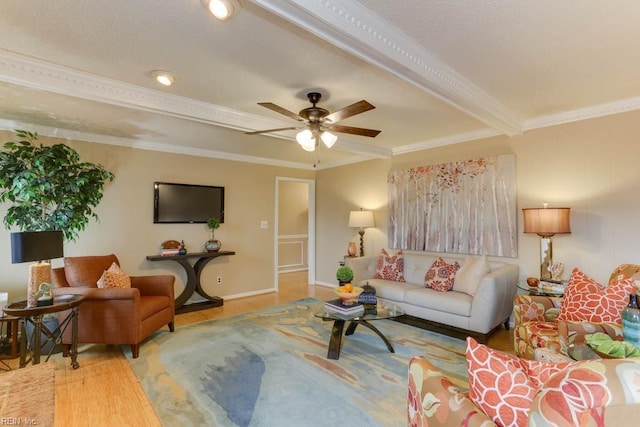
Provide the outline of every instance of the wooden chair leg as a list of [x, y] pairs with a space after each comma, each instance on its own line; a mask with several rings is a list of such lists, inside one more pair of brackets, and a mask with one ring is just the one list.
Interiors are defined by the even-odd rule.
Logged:
[[139, 344], [131, 344], [132, 357], [134, 358], [138, 358], [139, 354]]
[[510, 327], [509, 322], [510, 318], [508, 316], [504, 322], [504, 326], [505, 330], [509, 331]]
[[175, 330], [174, 322], [172, 321], [173, 322], [169, 322], [168, 325], [170, 332], [174, 332]]
[[71, 345], [69, 344], [62, 344], [62, 353], [63, 357], [69, 357], [70, 353]]

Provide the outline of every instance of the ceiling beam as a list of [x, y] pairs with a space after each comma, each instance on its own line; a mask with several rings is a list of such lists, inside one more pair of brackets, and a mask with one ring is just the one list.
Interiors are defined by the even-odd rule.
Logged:
[[357, 2], [350, 0], [250, 0], [255, 4], [291, 22], [299, 27], [352, 54], [410, 83], [465, 113], [510, 136], [523, 132], [523, 120], [512, 111], [439, 60], [432, 54], [403, 33]]

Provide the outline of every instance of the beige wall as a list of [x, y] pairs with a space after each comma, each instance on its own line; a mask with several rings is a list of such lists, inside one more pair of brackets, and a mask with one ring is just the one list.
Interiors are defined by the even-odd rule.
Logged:
[[324, 230], [318, 236], [318, 254], [331, 254], [318, 259], [318, 280], [332, 282], [338, 259], [346, 252], [346, 243], [358, 237], [347, 226], [348, 210], [358, 207], [375, 209], [376, 228], [365, 233], [365, 252], [374, 253], [386, 244], [386, 224], [387, 200], [386, 175], [389, 170], [486, 156], [512, 153], [516, 155], [518, 239], [519, 258], [505, 260], [521, 265], [521, 277], [539, 276], [539, 245], [537, 236], [522, 233], [522, 207], [541, 207], [543, 202], [559, 207], [571, 207], [572, 234], [554, 236], [554, 260], [566, 262], [565, 279], [575, 266], [600, 281], [606, 281], [613, 268], [620, 263], [640, 263], [640, 226], [640, 200], [638, 187], [640, 183], [640, 146], [638, 142], [640, 112], [632, 112], [537, 130], [513, 137], [498, 137], [397, 156], [390, 162], [378, 160], [317, 172], [318, 227]]
[[[190, 252], [202, 251], [202, 245], [211, 236], [204, 224], [153, 224], [153, 181], [160, 181], [224, 186], [226, 190], [225, 199], [225, 222], [216, 232], [216, 238], [222, 241], [222, 249], [236, 251], [236, 256], [216, 258], [203, 271], [202, 278], [203, 288], [212, 295], [229, 296], [251, 293], [274, 288], [274, 205], [276, 176], [313, 179], [313, 172], [300, 170], [166, 153], [75, 141], [58, 141], [40, 137], [41, 143], [65, 142], [79, 152], [83, 161], [100, 163], [115, 174], [115, 180], [106, 185], [103, 199], [97, 210], [100, 222], [91, 222], [76, 242], [65, 242], [65, 256], [108, 254], [112, 252], [118, 255], [125, 272], [131, 275], [140, 274], [169, 273], [176, 275], [176, 294], [183, 290], [186, 277], [179, 265], [172, 262], [150, 262], [145, 260], [146, 255], [156, 254], [161, 243], [166, 239], [184, 240]], [[9, 231], [0, 226], [0, 290], [10, 292], [10, 300], [25, 299], [28, 264], [11, 264]], [[0, 142], [15, 140], [15, 134], [8, 132], [0, 132]], [[4, 217], [8, 204], [0, 205], [0, 217]], [[260, 220], [268, 220], [268, 229], [260, 229]], [[223, 276], [223, 285], [214, 284], [216, 276]], [[54, 267], [62, 265], [60, 260], [53, 260]]]

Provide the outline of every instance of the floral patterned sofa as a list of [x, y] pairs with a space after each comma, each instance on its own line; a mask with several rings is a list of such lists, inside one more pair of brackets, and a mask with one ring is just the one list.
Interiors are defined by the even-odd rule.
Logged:
[[[630, 289], [634, 289], [633, 283], [640, 271], [640, 265], [624, 264], [616, 268], [611, 274], [607, 288], [598, 288], [592, 280], [575, 268], [564, 298], [538, 296], [516, 295], [514, 299], [514, 348], [517, 355], [526, 359], [536, 359], [537, 349], [548, 349], [566, 355], [568, 346], [583, 341], [586, 333], [603, 332], [618, 340], [622, 340], [622, 332], [620, 310], [626, 305]], [[574, 298], [568, 294], [574, 285], [590, 292], [581, 299], [579, 294]], [[603, 313], [603, 307], [609, 308], [611, 312]]]
[[[409, 426], [493, 426], [497, 425], [520, 426], [608, 426], [631, 425], [640, 412], [640, 358], [626, 359], [600, 359], [577, 362], [561, 363], [537, 362], [506, 355], [508, 366], [509, 357], [528, 363], [528, 374], [545, 380], [534, 384], [527, 394], [521, 382], [525, 376], [521, 371], [506, 372], [492, 356], [486, 366], [473, 369], [480, 376], [485, 375], [489, 381], [495, 380], [495, 386], [488, 387], [481, 395], [461, 390], [441, 371], [422, 356], [412, 358], [409, 365], [407, 418]], [[536, 367], [546, 367], [546, 375], [539, 375], [544, 371], [536, 371]]]

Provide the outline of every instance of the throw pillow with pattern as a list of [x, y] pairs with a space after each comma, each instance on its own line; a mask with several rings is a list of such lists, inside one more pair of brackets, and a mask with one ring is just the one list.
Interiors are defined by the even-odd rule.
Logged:
[[97, 283], [98, 288], [131, 288], [131, 282], [130, 277], [125, 274], [115, 262], [108, 268], [110, 269], [104, 271]]
[[441, 256], [431, 265], [425, 276], [425, 287], [433, 289], [442, 292], [449, 291], [453, 288], [454, 284], [455, 275], [460, 267], [459, 263], [457, 261], [451, 264], [447, 263]]
[[573, 361], [560, 363], [544, 362], [522, 359], [515, 356], [499, 352], [479, 343], [474, 339], [468, 336], [467, 343], [466, 356], [469, 380], [469, 398], [498, 425], [509, 426], [526, 426], [529, 413], [534, 398], [544, 383], [553, 375], [570, 366], [584, 362]]
[[389, 255], [385, 249], [382, 249], [378, 257], [376, 267], [376, 272], [374, 278], [401, 282], [405, 282], [403, 273], [404, 267], [403, 255], [402, 251], [398, 251], [394, 256]]
[[603, 286], [576, 268], [573, 269], [569, 282], [566, 287], [559, 314], [558, 320], [585, 322], [609, 322], [621, 324], [622, 311], [628, 302], [628, 295], [636, 290], [633, 278], [624, 279], [607, 287]]

